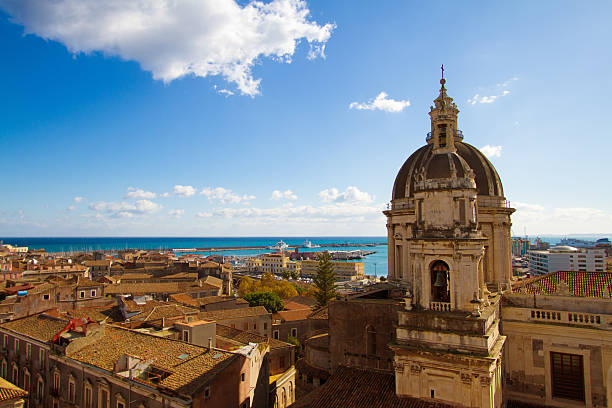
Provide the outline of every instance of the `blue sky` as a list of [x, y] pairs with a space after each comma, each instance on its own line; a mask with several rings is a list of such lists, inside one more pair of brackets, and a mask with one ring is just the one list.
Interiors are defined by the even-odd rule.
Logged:
[[444, 62], [448, 91], [460, 108], [459, 125], [467, 142], [484, 149], [500, 174], [507, 199], [518, 209], [513, 218], [513, 234], [611, 233], [612, 229], [612, 196], [608, 184], [612, 133], [608, 123], [611, 91], [610, 2], [391, 2], [347, 2], [275, 0], [256, 7], [250, 2], [187, 0], [178, 3], [156, 0], [129, 2], [114, 0], [0, 0], [0, 170], [3, 176], [0, 204], [0, 236], [146, 236], [385, 235], [385, 218], [380, 212], [389, 200], [395, 175], [407, 157], [422, 144], [429, 129], [428, 109], [439, 90], [440, 65]]

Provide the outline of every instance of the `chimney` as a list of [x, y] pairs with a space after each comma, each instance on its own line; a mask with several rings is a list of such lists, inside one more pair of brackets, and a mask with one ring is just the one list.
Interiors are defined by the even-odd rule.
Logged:
[[208, 339], [208, 347], [210, 351], [212, 348], [212, 339], [210, 336]]

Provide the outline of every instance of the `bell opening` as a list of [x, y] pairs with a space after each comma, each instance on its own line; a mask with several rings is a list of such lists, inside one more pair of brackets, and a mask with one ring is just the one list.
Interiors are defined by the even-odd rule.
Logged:
[[435, 261], [431, 267], [431, 276], [432, 300], [436, 302], [450, 302], [450, 278], [448, 265], [443, 261]]

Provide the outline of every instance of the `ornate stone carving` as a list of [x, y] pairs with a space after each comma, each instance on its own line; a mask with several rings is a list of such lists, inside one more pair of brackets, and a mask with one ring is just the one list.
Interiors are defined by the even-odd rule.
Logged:
[[556, 288], [555, 295], [563, 296], [567, 296], [571, 295], [569, 290], [569, 286], [566, 282], [562, 280], [557, 284]]
[[410, 369], [412, 374], [419, 374], [421, 371], [421, 366], [417, 364], [411, 364]]
[[480, 384], [483, 386], [489, 386], [491, 382], [491, 378], [487, 376], [484, 376], [480, 377]]
[[473, 381], [472, 380], [470, 373], [463, 373], [463, 372], [460, 374], [461, 378], [461, 382], [465, 384], [469, 384]]
[[393, 237], [394, 237], [395, 240], [402, 240], [403, 238], [401, 233], [399, 232], [395, 232]]

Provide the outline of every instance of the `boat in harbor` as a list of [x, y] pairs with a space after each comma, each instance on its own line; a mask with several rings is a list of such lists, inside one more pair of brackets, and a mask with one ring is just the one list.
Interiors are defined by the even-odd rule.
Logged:
[[278, 242], [273, 246], [267, 247], [270, 249], [281, 251], [287, 250], [289, 246], [282, 240], [281, 240]]
[[318, 248], [321, 246], [315, 244], [313, 245], [311, 241], [307, 240], [306, 239], [302, 245], [303, 248]]

